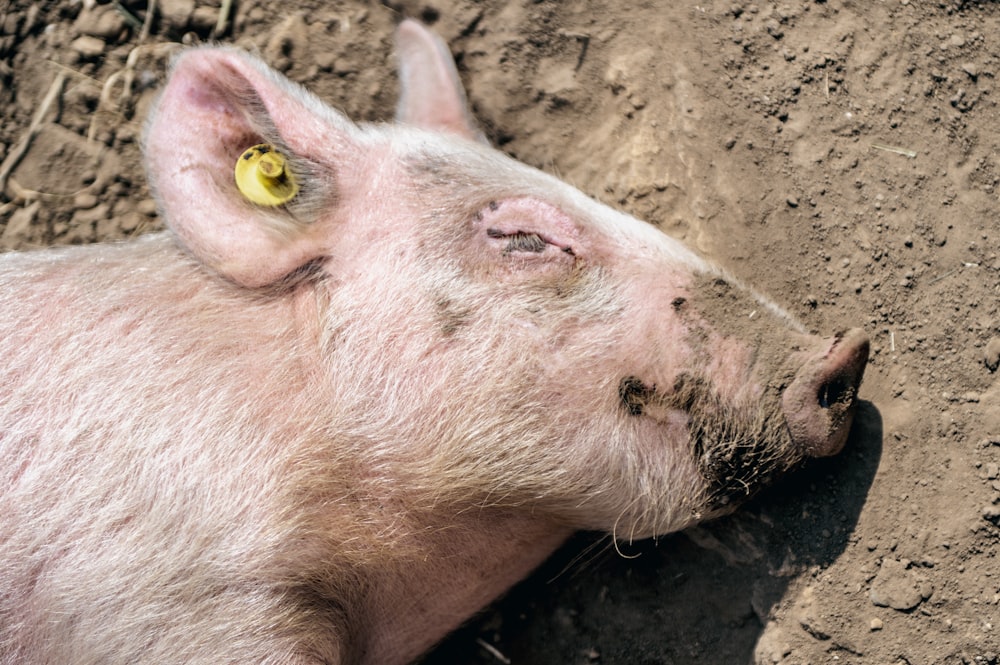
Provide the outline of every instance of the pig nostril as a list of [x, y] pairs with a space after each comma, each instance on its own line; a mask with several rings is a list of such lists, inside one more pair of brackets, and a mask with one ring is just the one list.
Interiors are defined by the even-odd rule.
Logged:
[[792, 442], [809, 457], [831, 456], [841, 450], [847, 438], [854, 415], [858, 394], [869, 353], [869, 341], [861, 330], [850, 330], [837, 337], [825, 352], [813, 356], [805, 362], [782, 395], [782, 404]]
[[823, 383], [820, 387], [818, 394], [818, 399], [820, 407], [826, 409], [838, 404], [848, 404], [853, 400], [855, 389], [853, 382], [845, 380], [844, 377], [836, 377], [830, 381]]

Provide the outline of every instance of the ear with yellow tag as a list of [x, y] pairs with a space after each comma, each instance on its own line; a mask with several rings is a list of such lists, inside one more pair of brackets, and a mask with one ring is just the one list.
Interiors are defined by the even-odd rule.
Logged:
[[232, 48], [197, 48], [188, 50], [176, 59], [171, 76], [151, 116], [144, 139], [144, 151], [153, 191], [160, 204], [167, 225], [202, 264], [234, 282], [251, 288], [274, 284], [304, 266], [325, 256], [344, 209], [343, 178], [351, 178], [364, 156], [356, 125], [252, 56]]
[[238, 190], [252, 203], [262, 206], [277, 206], [285, 204], [292, 200], [298, 192], [298, 184], [286, 157], [271, 144], [257, 144], [244, 151], [236, 162], [234, 175]]

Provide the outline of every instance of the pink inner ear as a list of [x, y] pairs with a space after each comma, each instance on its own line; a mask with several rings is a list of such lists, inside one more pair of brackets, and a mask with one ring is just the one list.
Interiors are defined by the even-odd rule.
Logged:
[[232, 110], [232, 106], [224, 93], [212, 82], [200, 77], [192, 77], [193, 79], [180, 94], [192, 107], [197, 106], [196, 112], [209, 112], [228, 117]]
[[564, 250], [570, 249], [575, 253], [579, 251], [580, 237], [579, 225], [558, 208], [546, 202], [532, 198], [515, 198], [492, 202], [482, 209], [476, 216], [476, 225], [484, 234], [493, 230], [507, 236], [518, 234], [536, 234], [547, 243]]
[[311, 234], [304, 231], [292, 234], [276, 232], [267, 219], [284, 213], [256, 208], [240, 195], [234, 183], [233, 167], [241, 151], [262, 139], [255, 126], [273, 126], [294, 151], [301, 145], [316, 145], [319, 136], [334, 141], [336, 127], [321, 122], [303, 101], [303, 93], [275, 82], [271, 75], [248, 58], [233, 51], [202, 49], [186, 53], [178, 62], [152, 116], [145, 142], [147, 168], [169, 225], [185, 245], [201, 262], [237, 283], [256, 288], [272, 283], [319, 256], [320, 250]]

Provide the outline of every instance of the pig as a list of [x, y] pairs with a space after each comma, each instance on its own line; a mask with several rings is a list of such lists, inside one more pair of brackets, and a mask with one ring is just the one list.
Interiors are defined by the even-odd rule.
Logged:
[[[144, 132], [144, 151], [149, 180], [169, 230], [120, 243], [5, 254], [0, 269], [0, 663], [196, 663], [393, 664], [410, 662], [543, 561], [577, 529], [603, 530], [625, 541], [664, 534], [725, 513], [804, 459], [835, 454], [845, 443], [869, 349], [865, 333], [853, 328], [827, 338], [811, 335], [788, 314], [654, 227], [596, 202], [580, 192], [489, 147], [471, 117], [447, 47], [425, 27], [407, 19], [396, 30], [402, 84], [396, 124], [356, 125], [255, 58], [228, 47], [198, 47], [180, 54]], [[233, 166], [242, 160], [272, 160], [254, 172], [261, 195], [246, 194]]]

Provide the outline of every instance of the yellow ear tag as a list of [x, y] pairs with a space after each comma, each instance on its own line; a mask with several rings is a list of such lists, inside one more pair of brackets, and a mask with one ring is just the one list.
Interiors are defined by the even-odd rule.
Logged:
[[235, 168], [235, 181], [241, 193], [252, 203], [263, 206], [278, 206], [288, 202], [298, 194], [298, 184], [289, 169], [287, 159], [270, 144], [259, 144], [246, 149], [238, 159]]

